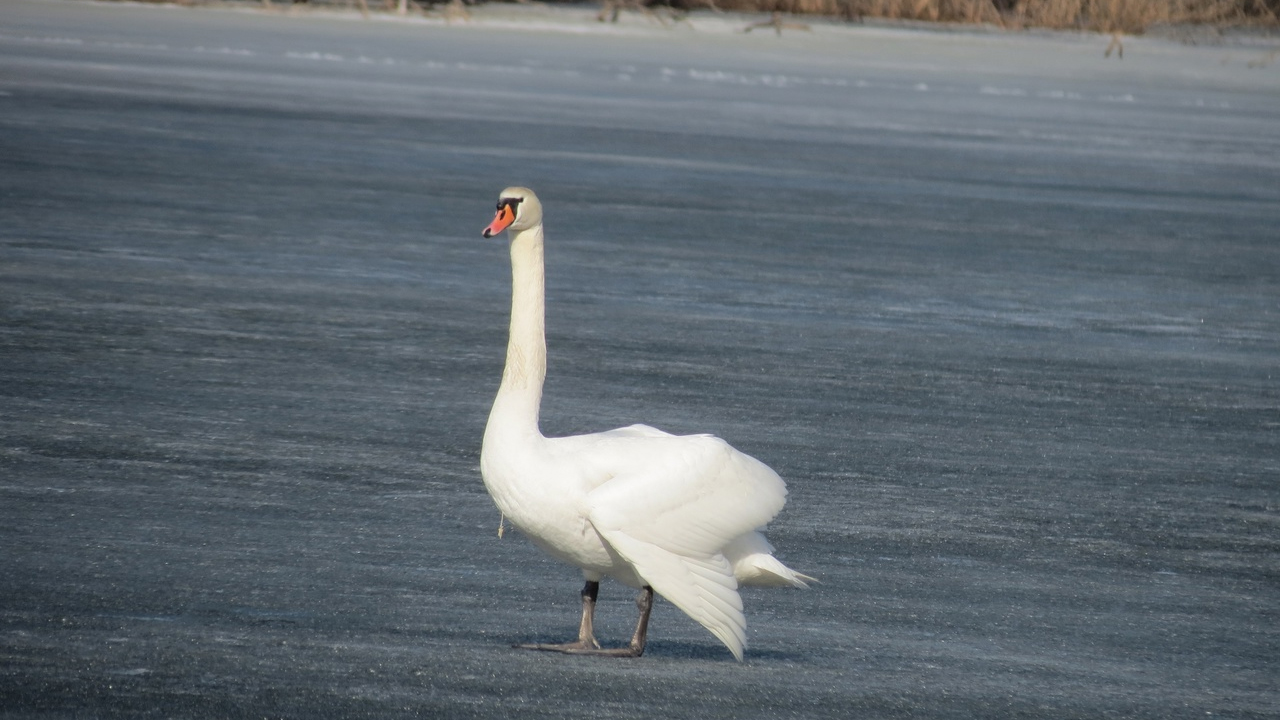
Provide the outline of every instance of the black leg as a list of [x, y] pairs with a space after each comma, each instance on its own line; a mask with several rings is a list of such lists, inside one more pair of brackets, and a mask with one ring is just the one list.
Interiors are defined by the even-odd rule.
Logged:
[[598, 649], [599, 645], [594, 638], [593, 626], [595, 607], [599, 590], [599, 582], [587, 580], [581, 592], [582, 606], [582, 614], [579, 632], [578, 643], [583, 643]]
[[647, 629], [653, 604], [653, 591], [651, 587], [645, 586], [637, 600], [637, 605], [640, 613], [636, 629], [630, 643], [630, 649], [636, 657], [640, 657], [644, 651], [647, 639]]
[[582, 654], [618, 657], [640, 657], [643, 653], [647, 638], [647, 629], [653, 602], [653, 589], [645, 585], [637, 601], [640, 615], [636, 629], [628, 646], [623, 648], [602, 649], [594, 638], [593, 629], [594, 611], [600, 583], [588, 580], [581, 593], [583, 608], [578, 640], [569, 642], [556, 644], [547, 643], [527, 644], [518, 644], [515, 648], [559, 652], [571, 654]]
[[601, 649], [594, 637], [593, 628], [595, 606], [598, 595], [599, 587], [599, 581], [587, 581], [581, 591], [582, 605], [582, 615], [580, 623], [579, 635], [578, 640], [564, 643], [549, 643], [517, 644], [515, 648], [574, 653], [590, 653]]

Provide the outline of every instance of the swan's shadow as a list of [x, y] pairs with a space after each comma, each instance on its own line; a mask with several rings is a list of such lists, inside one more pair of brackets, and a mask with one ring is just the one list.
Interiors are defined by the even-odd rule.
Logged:
[[[659, 658], [671, 658], [714, 661], [719, 660], [734, 662], [733, 657], [723, 645], [716, 643], [701, 643], [693, 641], [667, 640], [651, 640], [647, 644], [645, 657]], [[749, 663], [755, 660], [799, 662], [803, 662], [807, 656], [803, 654], [772, 648], [756, 648], [748, 647], [745, 652], [744, 662]]]
[[[647, 643], [643, 658], [648, 660], [673, 659], [707, 661], [724, 661], [733, 662], [733, 656], [721, 644], [673, 640], [651, 640]], [[749, 663], [754, 660], [797, 662], [804, 662], [806, 658], [804, 654], [769, 648], [754, 649], [748, 648], [743, 661]], [[513, 649], [523, 652], [539, 652], [518, 647], [522, 645], [557, 642], [561, 640], [531, 639], [522, 639], [510, 643]], [[614, 647], [613, 643], [601, 642], [605, 648]], [[545, 654], [571, 656], [573, 655], [550, 652]], [[599, 658], [599, 656], [576, 656], [582, 658]], [[614, 658], [614, 660], [623, 661], [631, 658]], [[617, 643], [616, 647], [622, 647], [625, 643]]]

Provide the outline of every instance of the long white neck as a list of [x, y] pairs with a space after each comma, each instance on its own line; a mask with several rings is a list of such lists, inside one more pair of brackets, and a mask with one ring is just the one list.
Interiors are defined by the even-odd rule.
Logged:
[[512, 270], [512, 305], [508, 349], [502, 381], [490, 415], [486, 432], [486, 441], [492, 435], [523, 437], [540, 436], [538, 425], [539, 410], [546, 370], [544, 241], [541, 223], [529, 229], [513, 233], [510, 243]]

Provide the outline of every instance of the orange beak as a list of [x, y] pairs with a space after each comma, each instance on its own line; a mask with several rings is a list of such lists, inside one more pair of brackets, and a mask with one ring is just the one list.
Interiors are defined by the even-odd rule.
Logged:
[[498, 209], [494, 219], [482, 232], [483, 237], [489, 238], [501, 232], [510, 226], [515, 221], [515, 214], [511, 205], [507, 203], [503, 203]]

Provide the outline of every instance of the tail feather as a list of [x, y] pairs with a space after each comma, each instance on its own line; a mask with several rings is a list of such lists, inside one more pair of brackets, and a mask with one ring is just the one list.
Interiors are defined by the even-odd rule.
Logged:
[[732, 566], [734, 575], [740, 585], [770, 587], [790, 587], [806, 588], [810, 582], [818, 582], [815, 578], [793, 570], [771, 555], [774, 548], [760, 532], [750, 532], [736, 539], [725, 548], [723, 552]]

